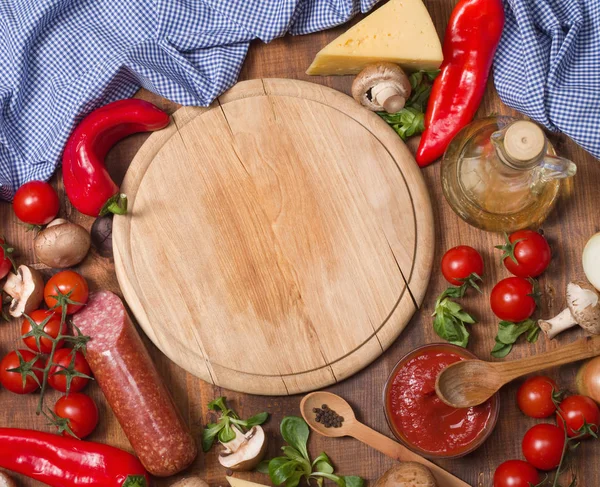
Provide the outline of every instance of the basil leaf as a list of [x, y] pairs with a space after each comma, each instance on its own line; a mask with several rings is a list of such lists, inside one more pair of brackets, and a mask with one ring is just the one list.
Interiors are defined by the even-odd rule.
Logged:
[[292, 474], [285, 482], [285, 487], [297, 487], [304, 473], [300, 471], [297, 471]]
[[329, 463], [326, 461], [318, 461], [314, 467], [317, 472], [333, 474], [334, 470], [333, 466]]
[[496, 338], [495, 337], [496, 343], [492, 350], [491, 355], [497, 358], [503, 358], [509, 354], [513, 345], [521, 335], [526, 334], [526, 338], [528, 342], [532, 343], [536, 341], [538, 337], [540, 329], [536, 322], [530, 318], [519, 323], [514, 323], [506, 321], [500, 321], [498, 327], [498, 332]]
[[214, 442], [215, 438], [225, 425], [222, 423], [209, 423], [202, 433], [202, 447], [204, 452], [208, 452], [212, 446]]
[[346, 485], [346, 487], [363, 487], [364, 485], [364, 481], [361, 477], [357, 476], [345, 476], [344, 478]]
[[269, 474], [273, 483], [276, 485], [280, 485], [293, 475], [299, 465], [297, 461], [289, 460], [284, 463], [278, 464], [271, 461], [269, 465]]
[[268, 460], [262, 460], [258, 465], [255, 470], [260, 473], [267, 474], [269, 473], [269, 465], [270, 461]]
[[323, 477], [330, 480], [334, 481], [339, 487], [346, 487], [346, 484], [344, 478], [336, 475], [322, 472], [314, 472], [311, 477]]
[[331, 464], [331, 462], [329, 458], [325, 452], [322, 452], [319, 456], [314, 459], [312, 463], [312, 466], [314, 466], [319, 462], [324, 461], [330, 464]]
[[267, 412], [264, 412], [257, 414], [249, 418], [245, 421], [245, 425], [248, 429], [254, 426], [263, 424], [268, 418], [269, 414]]
[[208, 409], [210, 410], [219, 411], [219, 410], [223, 412], [227, 411], [226, 401], [226, 397], [219, 397], [208, 403]]
[[302, 454], [305, 459], [310, 461], [307, 449], [307, 444], [309, 436], [309, 428], [306, 422], [302, 418], [294, 416], [288, 416], [283, 419], [280, 426], [281, 434], [284, 440]]
[[226, 443], [235, 439], [236, 435], [235, 431], [233, 429], [230, 425], [228, 421], [224, 423], [224, 425], [223, 429], [219, 432], [219, 441], [222, 443]]
[[469, 333], [465, 325], [477, 322], [471, 315], [464, 311], [459, 304], [447, 298], [442, 298], [443, 294], [436, 304], [434, 315], [434, 331], [442, 338], [453, 344], [463, 347], [467, 346], [469, 337]]

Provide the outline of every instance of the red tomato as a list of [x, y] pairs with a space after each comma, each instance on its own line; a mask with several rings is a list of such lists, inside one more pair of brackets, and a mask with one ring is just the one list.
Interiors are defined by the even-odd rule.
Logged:
[[[496, 247], [505, 251], [506, 256], [503, 260], [505, 266], [509, 272], [516, 276], [525, 278], [538, 276], [544, 272], [548, 266], [551, 260], [551, 251], [548, 243], [544, 237], [537, 232], [530, 230], [521, 230], [511, 234], [508, 238], [509, 241], [503, 246]], [[516, 261], [510, 256], [514, 256]]]
[[[53, 364], [49, 371], [48, 384], [53, 388], [61, 392], [67, 392], [67, 375], [65, 375], [65, 369], [70, 368], [73, 360], [73, 353], [75, 353], [75, 359], [72, 366], [73, 371], [84, 375], [91, 376], [91, 370], [83, 354], [79, 351], [75, 352], [71, 349], [64, 348], [57, 351], [53, 357]], [[72, 377], [69, 393], [80, 392], [87, 385], [90, 379], [83, 377]]]
[[547, 471], [556, 468], [560, 463], [565, 443], [565, 435], [563, 430], [557, 426], [550, 424], [537, 424], [528, 430], [523, 439], [522, 444], [523, 453], [527, 461], [537, 469]]
[[6, 243], [4, 239], [0, 238], [0, 279], [4, 278], [9, 272], [13, 266], [11, 258], [11, 255], [13, 251], [12, 247]]
[[[567, 432], [569, 437], [579, 436], [577, 432], [585, 423], [591, 426], [593, 431], [597, 433], [600, 422], [600, 410], [594, 401], [590, 397], [579, 395], [574, 395], [565, 398], [560, 404], [557, 413], [557, 423], [564, 431], [565, 421], [568, 428]], [[586, 435], [581, 438], [586, 438], [590, 435]]]
[[[0, 363], [0, 384], [8, 390], [18, 394], [27, 394], [37, 390], [43, 379], [43, 371], [34, 369], [43, 369], [45, 366], [44, 360], [39, 356], [28, 350], [21, 350], [9, 352]], [[24, 373], [9, 370], [21, 367]], [[25, 374], [25, 382], [23, 379], [23, 374]], [[37, 377], [37, 382], [34, 377]]]
[[558, 392], [558, 388], [554, 380], [545, 376], [535, 376], [526, 380], [520, 387], [517, 393], [517, 402], [520, 409], [525, 415], [535, 418], [545, 418], [551, 416], [556, 411], [556, 407], [552, 399], [552, 395], [553, 391]]
[[441, 262], [441, 267], [442, 273], [447, 281], [452, 285], [459, 286], [463, 284], [463, 280], [467, 278], [474, 273], [482, 277], [484, 265], [482, 257], [476, 250], [471, 247], [462, 245], [455, 247], [447, 251], [444, 255]]
[[537, 486], [541, 481], [539, 472], [530, 464], [521, 460], [510, 460], [501, 464], [496, 470], [494, 474], [493, 487], [528, 487]]
[[[66, 323], [61, 324], [60, 316], [48, 310], [36, 310], [28, 316], [35, 324], [40, 325], [46, 320], [43, 330], [46, 334], [55, 339], [59, 333], [63, 335], [67, 333], [67, 328]], [[47, 354], [51, 352], [53, 343], [50, 339], [43, 337], [39, 337], [40, 349], [38, 349], [35, 336], [31, 335], [23, 338], [25, 345], [33, 351]], [[22, 324], [21, 331], [22, 336], [32, 333], [32, 325], [28, 318], [24, 316]], [[56, 349], [60, 349], [64, 344], [64, 340], [60, 340], [57, 344]]]
[[[97, 406], [91, 397], [81, 393], [71, 393], [62, 397], [55, 403], [54, 411], [56, 415], [67, 420], [67, 424], [72, 433], [79, 438], [82, 439], [90, 435], [97, 426], [99, 417]], [[71, 436], [68, 431], [62, 431], [63, 436]]]
[[14, 212], [19, 219], [24, 222], [33, 225], [45, 225], [51, 222], [57, 215], [60, 207], [57, 193], [48, 183], [41, 181], [32, 181], [23, 185], [16, 191], [13, 202]]
[[492, 310], [496, 316], [502, 320], [513, 322], [520, 322], [530, 317], [536, 309], [536, 303], [534, 297], [534, 288], [532, 283], [524, 278], [516, 277], [511, 277], [501, 280], [493, 289], [490, 296], [490, 303]]
[[[68, 315], [73, 314], [80, 310], [87, 301], [89, 294], [89, 290], [87, 282], [81, 275], [74, 271], [66, 270], [58, 273], [51, 277], [44, 289], [44, 294], [46, 305], [56, 313], [62, 313], [62, 300], [68, 299], [67, 310]], [[59, 300], [55, 297], [59, 295]]]

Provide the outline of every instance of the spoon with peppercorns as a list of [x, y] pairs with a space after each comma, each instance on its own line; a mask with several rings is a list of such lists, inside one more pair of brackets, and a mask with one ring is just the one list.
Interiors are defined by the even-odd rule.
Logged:
[[386, 455], [399, 461], [416, 462], [426, 466], [430, 469], [439, 485], [446, 487], [472, 487], [463, 481], [395, 441], [358, 421], [350, 404], [338, 395], [321, 391], [308, 394], [302, 400], [300, 406], [302, 416], [312, 430], [324, 436], [331, 437], [337, 437], [350, 436], [368, 445]]

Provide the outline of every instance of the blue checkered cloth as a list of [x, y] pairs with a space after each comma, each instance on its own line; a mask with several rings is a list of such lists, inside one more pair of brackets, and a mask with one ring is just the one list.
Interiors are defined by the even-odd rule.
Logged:
[[111, 101], [131, 97], [141, 86], [183, 105], [209, 105], [216, 97], [235, 83], [251, 41], [257, 39], [268, 42], [285, 34], [304, 34], [332, 27], [345, 22], [360, 11], [367, 12], [378, 0], [0, 0], [0, 197], [10, 200], [18, 187], [29, 180], [46, 180], [51, 176], [59, 162], [64, 145], [75, 125], [92, 110]]
[[503, 102], [525, 114], [551, 130], [564, 132], [597, 158], [600, 158], [600, 0], [505, 0], [506, 23], [503, 35], [495, 58], [494, 75], [495, 86]]

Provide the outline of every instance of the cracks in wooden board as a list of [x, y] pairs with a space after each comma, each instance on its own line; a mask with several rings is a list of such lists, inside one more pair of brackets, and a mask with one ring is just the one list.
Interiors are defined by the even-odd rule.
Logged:
[[217, 99], [220, 110], [223, 116], [226, 123], [233, 143], [232, 144], [233, 151], [237, 159], [248, 176], [252, 179], [252, 174], [251, 174], [238, 153], [236, 144], [235, 143], [235, 137], [230, 123], [221, 102]]
[[406, 279], [399, 263], [396, 257], [392, 247], [384, 232], [383, 234], [392, 256], [396, 264], [404, 282], [408, 293], [415, 307], [415, 311], [419, 309], [419, 306]]
[[278, 118], [274, 103], [274, 99], [269, 93], [265, 84], [265, 80], [261, 78], [261, 82], [263, 87], [263, 90], [269, 102], [273, 116], [273, 120], [276, 124]]

